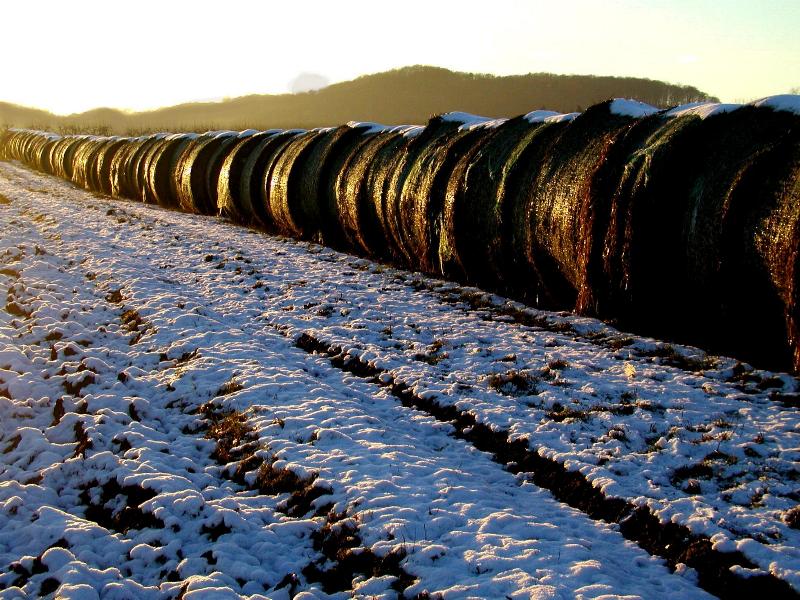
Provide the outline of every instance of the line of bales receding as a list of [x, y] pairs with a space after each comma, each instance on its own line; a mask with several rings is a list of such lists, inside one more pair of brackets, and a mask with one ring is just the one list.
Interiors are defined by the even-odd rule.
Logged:
[[238, 223], [480, 286], [542, 308], [570, 310], [608, 320], [635, 331], [689, 343], [775, 369], [800, 371], [800, 96], [776, 96], [745, 105], [703, 104], [660, 110], [631, 100], [608, 100], [576, 115], [537, 111], [511, 119], [491, 120], [457, 112], [432, 117], [426, 126], [384, 126], [363, 122], [323, 129], [159, 134], [134, 137], [61, 136], [45, 132], [10, 129], [0, 137], [0, 158], [15, 159], [96, 192], [206, 215], [221, 214]]

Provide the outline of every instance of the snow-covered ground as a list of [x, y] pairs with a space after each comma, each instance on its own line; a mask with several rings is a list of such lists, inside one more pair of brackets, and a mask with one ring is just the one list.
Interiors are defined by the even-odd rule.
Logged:
[[[416, 396], [459, 411], [583, 475], [607, 496], [619, 498], [710, 539], [718, 552], [741, 551], [757, 568], [735, 568], [742, 577], [766, 571], [800, 589], [798, 381], [683, 348], [625, 335], [597, 321], [534, 311], [470, 289], [375, 264], [307, 243], [268, 236], [207, 218], [103, 198], [15, 165], [0, 162], [0, 320], [0, 589], [0, 598], [31, 597], [97, 598], [356, 597], [406, 597], [561, 598], [703, 598], [695, 571], [680, 564], [674, 572], [610, 525], [556, 500], [524, 473], [514, 475], [430, 413], [405, 406], [380, 379], [407, 387]], [[338, 368], [326, 354], [309, 354], [295, 343], [304, 334], [381, 372], [378, 380]], [[231, 423], [242, 428], [227, 456], [214, 439]]]

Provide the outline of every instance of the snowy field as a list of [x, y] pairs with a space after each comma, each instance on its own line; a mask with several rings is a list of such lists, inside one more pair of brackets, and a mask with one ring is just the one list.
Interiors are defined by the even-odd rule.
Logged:
[[498, 297], [307, 244], [251, 231], [220, 221], [101, 197], [16, 165], [0, 162], [0, 431], [0, 598], [352, 598], [704, 598], [752, 588], [787, 597], [800, 591], [800, 426], [797, 379], [685, 348], [621, 333], [598, 321], [527, 309]]

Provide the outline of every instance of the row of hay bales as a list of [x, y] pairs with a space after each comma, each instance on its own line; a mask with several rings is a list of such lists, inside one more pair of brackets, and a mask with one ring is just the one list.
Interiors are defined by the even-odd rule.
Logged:
[[800, 239], [800, 125], [796, 97], [738, 107], [711, 105], [659, 111], [631, 101], [610, 100], [573, 116], [538, 111], [508, 120], [488, 121], [458, 112], [435, 117], [425, 126], [386, 127], [356, 122], [330, 129], [158, 134], [134, 138], [55, 135], [31, 130], [9, 130], [2, 136], [1, 157], [20, 161], [94, 191], [201, 214], [223, 214], [233, 221], [489, 288], [544, 308], [567, 309], [616, 321], [624, 327], [729, 353], [775, 368], [800, 369], [798, 259]]

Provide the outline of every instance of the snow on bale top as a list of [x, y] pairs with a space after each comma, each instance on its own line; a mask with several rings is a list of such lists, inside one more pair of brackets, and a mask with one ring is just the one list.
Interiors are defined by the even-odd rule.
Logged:
[[366, 122], [350, 121], [346, 124], [349, 128], [362, 130], [361, 131], [363, 135], [369, 135], [392, 130], [392, 127], [374, 122]]
[[792, 94], [784, 94], [766, 97], [752, 102], [748, 105], [759, 107], [765, 107], [770, 108], [776, 111], [782, 111], [791, 112], [800, 116], [800, 95]]
[[789, 112], [800, 115], [800, 95], [785, 94], [766, 97], [746, 104], [698, 102], [678, 106], [666, 111], [665, 115], [669, 117], [696, 115], [703, 119], [712, 116], [736, 110], [745, 106], [768, 108], [777, 111]]
[[459, 129], [464, 131], [476, 128], [496, 128], [508, 119], [503, 118], [499, 119], [490, 118], [463, 112], [454, 111], [440, 115], [440, 118], [443, 122], [460, 124]]
[[696, 102], [677, 106], [663, 113], [669, 117], [679, 117], [695, 115], [703, 119], [707, 118], [711, 116], [721, 114], [735, 110], [741, 107], [741, 104], [729, 103]]
[[413, 138], [418, 136], [424, 130], [423, 126], [414, 125], [412, 126], [400, 126], [396, 128], [392, 129], [392, 132], [401, 132], [404, 138]]
[[543, 123], [553, 123], [571, 121], [577, 117], [581, 113], [575, 112], [564, 114], [555, 111], [543, 110], [538, 110], [527, 113], [524, 117], [530, 124]]
[[538, 123], [545, 122], [548, 118], [563, 116], [562, 114], [555, 111], [545, 110], [536, 110], [526, 114], [523, 118], [530, 123]]
[[237, 137], [241, 139], [249, 137], [259, 133], [259, 130], [254, 129], [250, 128], [252, 129], [247, 129], [240, 131], [237, 135]]
[[615, 98], [610, 102], [609, 109], [612, 114], [637, 118], [645, 117], [659, 112], [659, 109], [643, 102], [631, 99]]

